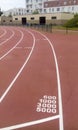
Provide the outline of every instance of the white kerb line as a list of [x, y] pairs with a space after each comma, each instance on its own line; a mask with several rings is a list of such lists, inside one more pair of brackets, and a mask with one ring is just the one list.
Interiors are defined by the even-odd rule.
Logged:
[[37, 31], [34, 32], [40, 33], [43, 37], [45, 37], [46, 38], [50, 45], [53, 52], [55, 63], [56, 68], [57, 82], [58, 90], [58, 94], [59, 108], [59, 116], [60, 114], [59, 123], [59, 128], [60, 130], [64, 130], [63, 118], [63, 114], [62, 101], [62, 97], [61, 88], [60, 77], [58, 64], [56, 55], [53, 45], [49, 39], [43, 34]]
[[6, 90], [0, 98], [0, 103], [1, 103], [10, 90], [19, 76], [25, 67], [29, 60], [34, 49], [35, 45], [35, 38], [33, 34], [31, 32], [27, 31], [28, 32], [32, 35], [33, 39], [33, 45], [30, 53], [26, 59], [26, 60], [21, 68], [18, 72], [17, 74], [10, 84]]

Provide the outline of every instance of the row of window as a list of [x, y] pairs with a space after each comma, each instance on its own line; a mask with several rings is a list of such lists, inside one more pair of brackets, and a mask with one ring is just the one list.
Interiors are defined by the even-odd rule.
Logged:
[[69, 7], [71, 6], [68, 7], [67, 8], [65, 7], [56, 7], [45, 9], [44, 10], [45, 14], [46, 13], [59, 12], [72, 12], [70, 11], [74, 12], [78, 10], [78, 7], [75, 8], [74, 6]]
[[[51, 19], [57, 19], [57, 17], [56, 16], [52, 16]], [[30, 20], [35, 20], [35, 17], [31, 17]], [[18, 19], [19, 18], [15, 18], [16, 22]]]
[[9, 11], [5, 12], [4, 11], [4, 15], [26, 15], [27, 14], [26, 10], [14, 10], [16, 11], [12, 11], [8, 12]]
[[63, 5], [64, 3], [64, 5], [73, 4], [71, 3], [76, 4], [77, 2], [77, 0], [72, 0], [74, 1], [68, 0], [70, 1], [64, 1]]
[[[26, 0], [26, 3], [30, 3], [28, 2], [32, 3], [33, 1], [34, 0]], [[37, 2], [43, 2], [43, 0], [35, 0], [35, 2], [39, 3]]]
[[56, 3], [57, 4], [53, 3], [57, 1], [52, 1], [51, 5], [49, 2], [45, 3], [44, 4], [45, 7], [50, 7], [54, 5], [56, 6], [54, 7], [61, 6], [65, 6], [72, 5], [76, 5], [77, 4], [77, 0], [72, 0], [74, 1], [68, 0], [67, 1], [65, 0], [61, 2], [60, 1], [60, 0]]
[[[64, 7], [58, 7], [48, 8], [46, 9], [45, 7], [44, 11], [41, 7], [41, 9], [38, 9], [39, 13], [44, 13], [42, 12], [46, 13], [50, 13], [61, 12], [74, 12], [72, 13], [77, 12], [78, 12], [78, 7], [70, 6], [66, 7], [62, 6]], [[25, 14], [30, 13], [30, 14], [34, 11], [32, 9], [28, 9], [26, 10], [21, 10], [23, 11], [20, 10], [12, 12], [9, 12], [10, 15], [27, 15]]]

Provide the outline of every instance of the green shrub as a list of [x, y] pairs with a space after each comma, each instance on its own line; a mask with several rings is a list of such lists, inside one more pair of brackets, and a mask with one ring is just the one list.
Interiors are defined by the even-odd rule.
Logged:
[[72, 20], [66, 21], [68, 22], [64, 24], [64, 27], [70, 27], [68, 28], [78, 27], [78, 14], [74, 15], [74, 18], [70, 19]]
[[38, 10], [36, 10], [31, 14], [39, 14]]

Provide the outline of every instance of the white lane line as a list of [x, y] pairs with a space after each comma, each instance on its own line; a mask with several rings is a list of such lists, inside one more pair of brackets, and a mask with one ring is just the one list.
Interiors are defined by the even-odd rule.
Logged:
[[31, 56], [35, 46], [35, 38], [33, 34], [34, 33], [32, 33], [28, 31], [27, 32], [31, 34], [33, 38], [33, 45], [31, 50], [29, 54], [24, 63], [20, 69], [15, 77], [7, 88], [6, 90], [0, 98], [0, 103], [1, 103], [10, 90], [14, 84], [16, 80], [17, 80], [19, 76], [22, 72], [29, 60]]
[[22, 31], [18, 31], [21, 33], [21, 37], [19, 41], [17, 42], [15, 46], [12, 47], [14, 48], [12, 48], [6, 53], [2, 56], [0, 57], [0, 61], [1, 60], [5, 57], [17, 47], [23, 39], [24, 35]]
[[25, 49], [31, 49], [33, 47], [25, 47]]
[[24, 47], [17, 47], [14, 49], [22, 49]]
[[58, 64], [57, 57], [55, 51], [55, 50], [52, 43], [47, 37], [48, 36], [46, 36], [40, 32], [33, 30], [33, 31], [38, 33], [42, 35], [46, 40], [47, 38], [47, 40], [51, 47], [54, 57], [56, 70], [57, 79], [58, 93], [58, 97], [59, 105], [58, 103], [59, 107], [59, 113], [60, 117], [59, 122], [59, 130], [64, 130], [63, 117], [63, 113], [62, 100], [62, 96], [61, 87], [60, 76]]
[[0, 38], [1, 38], [6, 35], [7, 31], [5, 29], [1, 29], [5, 32], [1, 35], [0, 34]]
[[38, 41], [47, 40], [44, 38], [42, 39], [36, 39], [36, 41]]
[[46, 118], [38, 120], [25, 123], [16, 125], [3, 128], [0, 128], [0, 130], [12, 130], [26, 127], [34, 125], [36, 125], [50, 121], [55, 120], [61, 117], [58, 115], [55, 116]]
[[4, 41], [0, 43], [0, 46], [7, 42], [8, 41], [15, 35], [14, 31], [12, 31], [12, 35]]
[[16, 49], [32, 49], [32, 47], [16, 47]]

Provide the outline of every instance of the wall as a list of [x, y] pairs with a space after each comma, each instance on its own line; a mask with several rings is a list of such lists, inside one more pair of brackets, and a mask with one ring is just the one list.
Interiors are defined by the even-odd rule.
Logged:
[[[40, 24], [40, 20], [39, 22], [40, 17], [45, 17], [46, 19], [46, 23], [44, 24], [61, 24], [65, 22], [63, 21], [67, 22], [66, 21], [74, 17], [74, 15], [73, 14], [63, 13], [52, 13], [54, 14], [50, 13], [52, 14], [40, 14], [32, 15], [18, 16], [13, 16], [13, 24], [22, 24], [22, 18], [26, 18], [27, 22], [27, 24]], [[19, 20], [14, 20], [17, 19]]]
[[1, 24], [4, 25], [12, 25], [13, 23], [13, 18], [11, 17], [2, 16], [1, 19]]
[[46, 19], [44, 24], [57, 24], [57, 25], [65, 23], [66, 21], [74, 17], [74, 15], [73, 14], [63, 13], [52, 13], [54, 14], [50, 13], [52, 14], [42, 14], [30, 15], [16, 16], [10, 17], [2, 16], [1, 19], [1, 24], [5, 24], [9, 25], [7, 24], [16, 25], [22, 25], [23, 21], [22, 23], [22, 18], [25, 18], [26, 20], [26, 24], [40, 24], [40, 17], [44, 17], [42, 18], [46, 17], [44, 18]]

